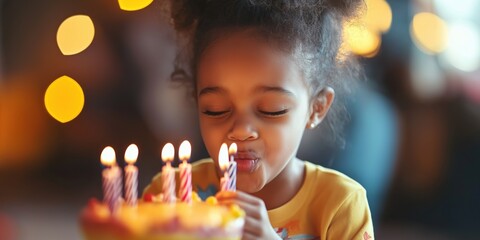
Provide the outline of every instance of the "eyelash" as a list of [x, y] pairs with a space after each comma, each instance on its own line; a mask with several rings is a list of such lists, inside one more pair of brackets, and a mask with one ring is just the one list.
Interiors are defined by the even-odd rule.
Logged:
[[272, 112], [264, 111], [258, 111], [262, 114], [270, 116], [274, 116], [274, 117], [283, 115], [287, 113], [288, 111], [288, 109], [284, 109], [284, 110]]
[[[259, 111], [261, 114], [273, 117], [277, 117], [286, 114], [288, 111], [288, 109], [284, 109], [284, 110], [272, 112], [266, 111]], [[214, 117], [219, 117], [229, 112], [230, 111], [212, 111], [206, 110], [202, 112], [203, 114]]]
[[214, 117], [218, 117], [223, 115], [224, 114], [229, 112], [227, 111], [212, 111], [206, 110], [202, 112], [203, 114]]

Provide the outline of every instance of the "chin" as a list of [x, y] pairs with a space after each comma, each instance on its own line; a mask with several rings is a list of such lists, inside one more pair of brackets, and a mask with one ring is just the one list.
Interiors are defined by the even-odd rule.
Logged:
[[256, 181], [257, 180], [250, 177], [251, 178], [246, 177], [245, 179], [237, 179], [237, 189], [244, 192], [251, 194], [257, 193], [258, 192], [263, 189], [263, 187], [266, 185]]

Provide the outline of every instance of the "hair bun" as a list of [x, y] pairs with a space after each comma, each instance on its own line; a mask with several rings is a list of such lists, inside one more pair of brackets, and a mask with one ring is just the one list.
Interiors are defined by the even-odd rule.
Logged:
[[320, 13], [327, 9], [341, 13], [343, 16], [347, 16], [354, 15], [364, 2], [363, 0], [293, 0], [248, 0], [252, 5], [269, 7], [277, 9], [281, 11], [295, 10], [315, 12]]
[[324, 0], [299, 0], [295, 1], [287, 0], [249, 0], [252, 5], [262, 6], [273, 7], [277, 8], [281, 10], [302, 9], [313, 9], [321, 5], [323, 5]]
[[225, 4], [226, 1], [231, 3], [235, 2], [240, 5], [247, 6], [254, 6], [268, 8], [277, 11], [291, 11], [308, 12], [311, 14], [320, 14], [325, 10], [329, 10], [337, 12], [344, 16], [348, 17], [355, 14], [365, 1], [362, 0], [172, 0], [168, 1], [165, 1], [169, 12], [176, 30], [181, 31], [189, 30], [195, 25], [196, 21], [203, 16], [205, 11], [211, 6]]

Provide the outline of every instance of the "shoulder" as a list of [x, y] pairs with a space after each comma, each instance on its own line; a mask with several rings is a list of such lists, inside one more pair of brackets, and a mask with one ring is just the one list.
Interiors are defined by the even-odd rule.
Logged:
[[346, 175], [338, 171], [317, 165], [309, 162], [305, 162], [306, 169], [307, 173], [307, 178], [320, 188], [331, 190], [340, 194], [347, 194], [352, 192], [361, 191], [365, 191], [364, 187], [354, 180]]
[[367, 234], [373, 237], [373, 228], [370, 211], [366, 194], [366, 190], [357, 182], [344, 174], [340, 172], [310, 163], [306, 161], [307, 177], [306, 181], [311, 181], [311, 189], [315, 189], [311, 194], [312, 203], [315, 208], [319, 209], [322, 214], [317, 215], [318, 225], [329, 227], [323, 231], [329, 233], [330, 236], [334, 236], [333, 239], [358, 239], [363, 237], [357, 234]]
[[354, 199], [355, 199], [356, 204], [360, 204], [369, 205], [366, 196], [366, 189], [354, 180], [341, 172], [307, 162], [305, 162], [306, 168], [306, 184], [310, 185], [309, 189], [313, 190], [310, 194], [314, 203], [327, 207], [330, 211], [345, 207]]

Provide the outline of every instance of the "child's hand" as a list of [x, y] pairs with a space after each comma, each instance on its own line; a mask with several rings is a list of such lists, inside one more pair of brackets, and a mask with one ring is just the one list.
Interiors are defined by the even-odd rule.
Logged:
[[272, 227], [270, 223], [265, 205], [262, 199], [257, 198], [241, 191], [235, 192], [219, 192], [216, 196], [219, 203], [225, 205], [236, 204], [245, 211], [246, 215], [244, 228], [242, 240], [259, 239], [266, 239], [270, 240], [277, 239], [281, 239], [277, 234]]

